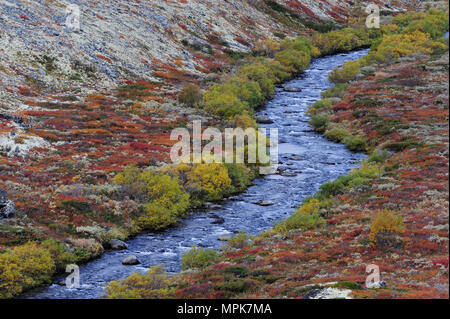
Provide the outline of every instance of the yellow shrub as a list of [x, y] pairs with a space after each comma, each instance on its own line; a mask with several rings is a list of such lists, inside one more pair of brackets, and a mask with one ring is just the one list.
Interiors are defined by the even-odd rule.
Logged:
[[342, 83], [346, 83], [353, 80], [358, 73], [360, 73], [360, 62], [358, 61], [348, 61], [341, 68], [333, 70], [329, 75], [329, 80], [332, 82], [337, 84]]
[[173, 297], [175, 289], [171, 287], [171, 280], [169, 279], [162, 266], [150, 267], [146, 275], [135, 273], [129, 277], [120, 281], [116, 281], [110, 282], [106, 289], [107, 297], [109, 299], [167, 299]]
[[369, 63], [373, 61], [380, 62], [382, 63], [412, 54], [431, 54], [436, 50], [445, 48], [446, 46], [442, 43], [432, 40], [429, 34], [418, 31], [411, 32], [413, 33], [386, 35], [376, 49], [371, 51], [365, 60]]
[[7, 249], [4, 253], [0, 254], [0, 298], [10, 298], [21, 293], [24, 290], [47, 283], [51, 282], [51, 277], [55, 271], [55, 264], [49, 251], [44, 248], [40, 247], [35, 243], [29, 243], [11, 249]]
[[393, 211], [385, 209], [377, 214], [372, 223], [370, 229], [369, 239], [373, 245], [377, 245], [383, 248], [387, 246], [392, 244], [395, 234], [403, 233], [405, 231], [405, 227], [403, 223], [403, 217]]
[[231, 184], [231, 180], [228, 174], [228, 171], [224, 164], [216, 163], [212, 163], [210, 164], [198, 164], [193, 167], [188, 177], [189, 183], [197, 185], [208, 194], [208, 199], [212, 200], [216, 200], [221, 199], [224, 192], [230, 188]]

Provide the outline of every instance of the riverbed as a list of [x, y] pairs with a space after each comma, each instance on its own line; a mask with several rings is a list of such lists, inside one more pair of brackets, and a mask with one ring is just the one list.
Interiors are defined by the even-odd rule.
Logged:
[[[366, 54], [369, 50], [361, 50], [343, 54], [330, 56], [314, 60], [309, 68], [300, 77], [285, 84], [285, 86], [300, 88], [301, 92], [288, 92], [281, 87], [276, 89], [275, 96], [259, 113], [273, 120], [272, 124], [260, 125], [266, 128], [279, 128], [279, 164], [287, 174], [281, 175], [271, 175], [255, 180], [253, 185], [244, 193], [222, 203], [215, 210], [196, 213], [184, 219], [175, 227], [162, 232], [143, 234], [129, 241], [127, 250], [106, 252], [98, 259], [80, 266], [80, 288], [69, 288], [56, 284], [65, 278], [58, 277], [51, 286], [25, 294], [23, 298], [84, 299], [100, 298], [104, 293], [104, 286], [110, 281], [125, 278], [135, 272], [145, 273], [150, 266], [163, 264], [169, 273], [179, 272], [181, 259], [184, 253], [194, 246], [219, 250], [226, 242], [219, 240], [243, 231], [255, 235], [269, 229], [276, 223], [292, 214], [297, 206], [307, 197], [315, 193], [320, 185], [333, 180], [358, 166], [365, 154], [351, 153], [344, 145], [333, 143], [316, 133], [308, 123], [309, 118], [305, 113], [309, 105], [320, 99], [320, 93], [332, 86], [327, 76], [330, 71], [348, 61], [358, 59]], [[135, 255], [142, 264], [135, 266], [123, 266], [121, 260], [128, 255]], [[266, 201], [273, 205], [261, 206], [256, 203]]]

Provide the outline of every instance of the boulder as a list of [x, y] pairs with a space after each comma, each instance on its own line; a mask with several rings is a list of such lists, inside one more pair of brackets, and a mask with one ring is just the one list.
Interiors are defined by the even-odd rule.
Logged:
[[219, 241], [229, 241], [232, 237], [233, 236], [227, 235], [220, 235], [218, 238]]
[[125, 265], [135, 265], [140, 264], [140, 262], [136, 256], [132, 255], [126, 257], [122, 260], [122, 264]]
[[14, 210], [15, 206], [13, 201], [8, 199], [7, 196], [7, 192], [1, 189], [0, 190], [0, 218], [7, 218], [12, 215], [14, 214]]
[[284, 86], [284, 90], [288, 92], [301, 92], [302, 90], [302, 88], [288, 85], [286, 86]]
[[387, 285], [385, 281], [376, 281], [378, 282], [373, 282], [366, 284], [366, 288], [371, 289], [382, 289], [387, 287]]
[[128, 248], [128, 245], [124, 242], [120, 240], [116, 239], [112, 239], [110, 243], [111, 248], [115, 250], [123, 250]]
[[269, 206], [274, 205], [274, 202], [270, 201], [269, 201], [264, 200], [260, 201], [253, 203], [260, 206]]
[[256, 119], [257, 123], [262, 124], [270, 124], [274, 123], [272, 119], [271, 120], [268, 116], [262, 115], [260, 115], [256, 117]]

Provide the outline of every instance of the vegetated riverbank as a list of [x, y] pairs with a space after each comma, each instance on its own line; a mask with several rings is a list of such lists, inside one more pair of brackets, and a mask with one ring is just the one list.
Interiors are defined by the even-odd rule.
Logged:
[[[185, 276], [176, 297], [202, 297], [206, 296], [320, 298], [350, 296], [354, 298], [448, 298], [448, 48], [433, 50], [434, 44], [421, 45], [417, 42], [407, 50], [408, 57], [395, 56], [383, 61], [383, 50], [387, 47], [408, 47], [407, 34], [396, 37], [387, 36], [364, 60], [370, 60], [375, 56], [380, 57], [379, 64], [363, 67], [349, 76], [352, 80], [359, 71], [365, 73], [364, 79], [348, 84], [341, 84], [323, 94], [326, 99], [311, 106], [312, 123], [330, 139], [358, 149], [369, 149], [373, 153], [362, 168], [321, 187], [321, 191], [305, 202], [298, 212], [275, 228], [273, 232], [261, 236], [251, 243], [243, 241], [241, 249], [230, 249], [224, 256], [224, 261], [197, 274]], [[386, 282], [377, 289], [363, 289], [366, 277], [365, 268], [369, 263], [380, 266], [381, 278]], [[397, 21], [412, 21], [403, 25], [403, 30], [413, 31], [415, 25], [425, 24], [426, 19], [418, 14]], [[348, 70], [353, 62], [331, 74], [331, 78]], [[223, 281], [232, 282], [226, 289], [216, 291]], [[445, 30], [445, 25], [433, 35], [437, 40]], [[272, 282], [259, 280], [269, 275]], [[420, 34], [413, 37], [419, 42]]]
[[[153, 269], [146, 275], [110, 285], [110, 296], [156, 297], [201, 298], [209, 297], [322, 298], [346, 297], [363, 298], [448, 298], [448, 56], [448, 40], [441, 40], [441, 36], [448, 28], [448, 14], [431, 10], [428, 14], [412, 13], [395, 18], [393, 24], [383, 27], [384, 35], [368, 56], [357, 63], [350, 63], [329, 75], [332, 80], [343, 83], [323, 93], [327, 99], [314, 104], [310, 109], [313, 125], [330, 139], [341, 142], [356, 150], [367, 150], [371, 152], [369, 159], [358, 169], [332, 182], [324, 184], [316, 195], [306, 200], [296, 213], [270, 231], [250, 240], [247, 236], [241, 235], [232, 240], [221, 257], [208, 251], [196, 249], [186, 256], [183, 263], [189, 268], [205, 268], [168, 281], [160, 268]], [[382, 281], [372, 289], [364, 289], [366, 267], [374, 263], [380, 268]], [[162, 286], [155, 288], [152, 284], [151, 278], [159, 278]], [[158, 295], [160, 287], [173, 290], [169, 293]]]
[[[135, 273], [146, 273], [151, 266], [163, 264], [166, 271], [171, 274], [176, 274], [182, 269], [192, 266], [189, 256], [197, 251], [191, 249], [193, 245], [207, 250], [206, 254], [214, 259], [218, 254], [210, 249], [219, 250], [231, 238], [236, 234], [240, 236], [256, 235], [271, 228], [277, 222], [289, 216], [294, 210], [296, 204], [314, 193], [321, 184], [334, 179], [352, 169], [357, 167], [364, 155], [351, 152], [343, 145], [330, 142], [312, 130], [305, 113], [309, 105], [320, 98], [320, 93], [331, 86], [326, 73], [347, 61], [356, 59], [368, 53], [366, 49], [354, 52], [316, 59], [300, 78], [290, 81], [284, 86], [276, 89], [274, 98], [258, 114], [272, 119], [273, 123], [261, 125], [266, 128], [279, 128], [280, 143], [279, 148], [280, 165], [278, 174], [257, 178], [248, 190], [221, 203], [215, 204], [213, 210], [202, 211], [182, 219], [177, 226], [154, 233], [143, 234], [127, 242], [129, 249], [106, 252], [99, 258], [80, 267], [81, 287], [77, 289], [68, 289], [57, 284], [65, 278], [57, 279], [53, 285], [40, 291], [25, 294], [23, 298], [98, 298], [103, 296], [108, 282], [125, 278]], [[121, 263], [122, 259], [133, 254], [141, 263], [135, 266], [126, 266]], [[292, 92], [291, 88], [302, 88], [302, 92]], [[129, 292], [127, 297], [140, 296], [134, 292]], [[149, 290], [147, 296], [156, 296], [154, 292]], [[195, 258], [193, 263], [201, 263], [202, 259]], [[158, 271], [152, 270], [153, 274], [158, 275]], [[139, 274], [131, 278], [140, 278]], [[208, 257], [204, 262], [211, 262]]]
[[[50, 110], [24, 111], [22, 115], [40, 119], [35, 122], [34, 130], [44, 138], [61, 141], [54, 155], [70, 158], [84, 154], [97, 159], [95, 164], [81, 158], [77, 161], [69, 160], [58, 166], [53, 165], [50, 154], [33, 165], [44, 165], [46, 169], [37, 171], [36, 175], [25, 175], [40, 187], [46, 186], [46, 192], [27, 192], [23, 183], [9, 182], [8, 188], [13, 190], [17, 211], [23, 214], [2, 224], [3, 242], [15, 248], [7, 248], [0, 256], [2, 282], [1, 297], [11, 297], [31, 288], [50, 282], [53, 274], [64, 271], [67, 264], [86, 262], [101, 255], [113, 239], [123, 240], [144, 231], [163, 229], [176, 224], [181, 218], [206, 201], [214, 201], [244, 190], [255, 176], [255, 166], [210, 164], [200, 165], [187, 165], [150, 170], [168, 161], [171, 144], [169, 129], [186, 125], [187, 120], [195, 118], [197, 110], [167, 107], [155, 93], [164, 87], [163, 83], [141, 81], [131, 82], [119, 88], [110, 96], [103, 94], [92, 94], [83, 102], [76, 97], [66, 96], [62, 102], [38, 104]], [[252, 116], [256, 108], [272, 96], [276, 84], [286, 80], [304, 70], [314, 56], [366, 46], [372, 42], [376, 33], [362, 29], [347, 28], [322, 35], [316, 34], [317, 40], [300, 37], [294, 40], [285, 40], [280, 44], [268, 42], [262, 57], [253, 58], [239, 68], [239, 75], [231, 78], [226, 84], [212, 86], [198, 102], [205, 111], [216, 115], [208, 118], [208, 113], [202, 113], [209, 125], [222, 127], [227, 121], [238, 127], [255, 126]], [[67, 183], [55, 185], [45, 183], [50, 175]], [[84, 143], [66, 142], [73, 137], [74, 141], [82, 140], [96, 145], [95, 150], [87, 148]], [[317, 41], [319, 46], [324, 39], [331, 45], [319, 51], [311, 42]], [[127, 164], [135, 164], [138, 168], [131, 167], [116, 175]], [[161, 129], [165, 134], [154, 137]], [[58, 129], [49, 132], [48, 125]], [[61, 134], [65, 127], [69, 133]], [[112, 145], [114, 150], [108, 150], [108, 145]], [[24, 203], [34, 203], [33, 208]], [[36, 223], [41, 226], [28, 227]], [[33, 260], [30, 264], [22, 260]], [[41, 213], [45, 206], [46, 214]]]

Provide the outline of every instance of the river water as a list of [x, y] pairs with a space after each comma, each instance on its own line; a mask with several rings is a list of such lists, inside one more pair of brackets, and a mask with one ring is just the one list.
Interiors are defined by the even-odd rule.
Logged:
[[[368, 50], [362, 50], [316, 59], [300, 78], [291, 81], [285, 85], [302, 88], [302, 92], [289, 92], [277, 87], [275, 96], [259, 114], [269, 116], [275, 123], [261, 126], [267, 128], [279, 128], [279, 154], [280, 166], [285, 168], [292, 176], [271, 175], [254, 181], [254, 186], [232, 200], [225, 201], [218, 210], [196, 213], [182, 220], [177, 227], [160, 232], [140, 235], [129, 241], [127, 250], [106, 252], [100, 258], [80, 267], [81, 288], [69, 288], [56, 284], [65, 278], [57, 278], [51, 286], [25, 294], [22, 298], [74, 298], [81, 299], [102, 297], [105, 283], [127, 277], [134, 272], [146, 272], [149, 266], [164, 264], [169, 273], [179, 272], [182, 255], [193, 246], [215, 249], [219, 249], [225, 242], [218, 240], [219, 236], [235, 234], [242, 231], [255, 235], [269, 229], [277, 222], [291, 215], [304, 198], [315, 193], [321, 184], [335, 179], [356, 167], [364, 155], [350, 152], [345, 146], [331, 142], [314, 132], [308, 122], [309, 118], [305, 113], [309, 105], [320, 99], [320, 93], [333, 85], [326, 79], [329, 72], [347, 61], [357, 59], [367, 54]], [[123, 266], [120, 260], [129, 255], [136, 255], [142, 264], [135, 266]], [[254, 203], [261, 201], [272, 201], [274, 205], [262, 207]], [[222, 224], [217, 224], [218, 215], [225, 220]]]

